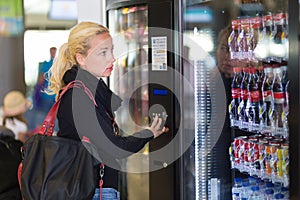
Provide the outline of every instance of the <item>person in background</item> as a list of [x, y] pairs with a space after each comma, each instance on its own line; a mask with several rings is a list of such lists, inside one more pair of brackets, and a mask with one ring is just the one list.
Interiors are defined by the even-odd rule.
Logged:
[[56, 56], [57, 48], [55, 47], [51, 47], [50, 50], [50, 60], [48, 61], [44, 61], [42, 64], [40, 70], [39, 68], [39, 73], [37, 83], [34, 89], [33, 96], [33, 103], [34, 109], [47, 113], [48, 112], [55, 101], [55, 97], [54, 95], [50, 95], [45, 93], [45, 90], [48, 86], [48, 80], [47, 76], [49, 76], [48, 72], [52, 65], [55, 57]]
[[23, 142], [25, 141], [28, 130], [27, 122], [24, 117], [24, 113], [29, 109], [31, 105], [30, 101], [26, 99], [23, 93], [17, 90], [12, 90], [5, 95], [3, 105], [3, 118], [2, 125], [11, 130], [12, 130], [15, 135], [15, 138], [20, 141]]
[[[55, 47], [51, 47], [50, 50], [50, 60], [48, 61], [44, 61], [44, 62], [40, 64], [37, 82], [33, 90], [32, 98], [33, 104], [32, 108], [26, 112], [24, 116], [28, 123], [28, 128], [30, 133], [34, 134], [39, 128], [42, 124], [48, 112], [52, 106], [55, 102], [55, 95], [50, 95], [45, 92], [45, 91], [48, 86], [48, 80], [47, 76], [49, 76], [48, 72], [52, 65], [55, 57], [56, 56], [57, 48]], [[55, 130], [57, 130], [57, 125], [55, 125]]]
[[[216, 139], [211, 143], [215, 143], [214, 147], [212, 148], [211, 153], [214, 157], [212, 160], [212, 165], [215, 166], [211, 173], [213, 177], [218, 177], [222, 183], [220, 189], [222, 195], [224, 196], [220, 199], [230, 199], [232, 194], [231, 191], [232, 184], [231, 182], [232, 178], [229, 153], [223, 150], [229, 148], [231, 140], [230, 134], [228, 134], [231, 130], [229, 124], [230, 124], [228, 111], [226, 112], [231, 98], [231, 84], [233, 76], [233, 71], [234, 63], [231, 59], [228, 44], [228, 38], [231, 32], [231, 27], [232, 26], [228, 25], [219, 31], [217, 42], [216, 55], [216, 68], [213, 69], [211, 80], [211, 87], [212, 89], [210, 94], [211, 102], [218, 102], [219, 99], [223, 99], [221, 103], [214, 103], [212, 106], [212, 113], [214, 112], [213, 116], [223, 116], [221, 117], [217, 117], [212, 120], [210, 126], [219, 128], [212, 132], [212, 138]], [[222, 113], [224, 110], [226, 113]]]
[[218, 43], [216, 52], [217, 66], [219, 71], [224, 78], [229, 79], [233, 77], [233, 70], [234, 64], [238, 64], [240, 63], [235, 63], [233, 62], [235, 61], [231, 60], [230, 55], [228, 44], [228, 38], [232, 30], [230, 25], [225, 26], [220, 32], [218, 36], [217, 45]]
[[18, 167], [22, 159], [20, 150], [23, 144], [21, 141], [15, 139], [15, 134], [9, 129], [3, 126], [0, 126], [0, 200], [20, 200], [22, 199], [18, 181], [17, 177], [17, 173]]
[[[114, 44], [111, 36], [107, 28], [99, 24], [91, 22], [81, 22], [72, 28], [67, 43], [63, 44], [59, 50], [59, 53], [50, 70], [50, 84], [47, 93], [59, 95], [62, 87], [75, 80], [81, 80], [85, 85], [94, 95], [97, 107], [81, 88], [71, 88], [62, 96], [57, 115], [59, 127], [57, 134], [58, 137], [63, 137], [77, 140], [81, 140], [85, 135], [96, 147], [100, 157], [105, 166], [104, 170], [103, 187], [112, 189], [114, 194], [117, 193], [118, 187], [118, 159], [125, 158], [142, 149], [146, 143], [155, 138], [168, 131], [166, 127], [161, 128], [162, 119], [157, 116], [153, 118], [151, 125], [127, 137], [122, 136], [122, 130], [118, 128], [117, 124], [114, 119], [115, 117], [114, 113], [121, 105], [122, 100], [116, 94], [115, 95], [101, 78], [110, 76], [114, 67], [115, 59], [113, 53]], [[100, 197], [94, 197], [96, 200]]]

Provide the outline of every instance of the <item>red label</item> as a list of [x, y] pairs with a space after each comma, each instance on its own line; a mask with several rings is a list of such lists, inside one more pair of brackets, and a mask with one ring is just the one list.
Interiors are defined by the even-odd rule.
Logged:
[[270, 102], [272, 99], [272, 91], [270, 90], [266, 91], [263, 91], [263, 100], [266, 101]]
[[246, 100], [248, 99], [249, 94], [248, 90], [241, 90], [241, 99]]
[[250, 98], [251, 102], [259, 102], [261, 99], [261, 95], [260, 91], [254, 91], [250, 92]]
[[239, 88], [235, 89], [237, 88], [232, 88], [231, 92], [232, 94], [232, 99], [235, 99], [240, 98], [241, 94], [241, 89]]
[[277, 103], [284, 103], [285, 99], [285, 93], [283, 92], [274, 92], [274, 102]]

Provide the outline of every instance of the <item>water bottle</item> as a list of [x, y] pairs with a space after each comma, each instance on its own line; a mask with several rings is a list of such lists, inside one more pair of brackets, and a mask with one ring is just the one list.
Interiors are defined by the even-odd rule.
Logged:
[[289, 199], [289, 189], [285, 187], [282, 187], [281, 190], [282, 195], [283, 194], [286, 199]]
[[238, 177], [234, 178], [234, 184], [232, 188], [232, 200], [240, 200], [241, 198], [240, 193], [241, 195], [242, 185], [242, 178]]
[[274, 198], [274, 190], [272, 189], [266, 189], [265, 192], [265, 200], [273, 200]]
[[[252, 186], [256, 186], [257, 182], [257, 178], [253, 177], [254, 176], [249, 176], [248, 179], [251, 186], [252, 188]], [[250, 189], [251, 189], [251, 188], [250, 187]]]
[[251, 186], [248, 180], [244, 180], [246, 181], [243, 181], [242, 186], [241, 195], [241, 199], [243, 199], [248, 200], [251, 194]]
[[285, 194], [279, 193], [278, 193], [274, 195], [274, 199], [277, 200], [289, 200], [283, 195]]
[[274, 188], [273, 189], [275, 194], [280, 193], [281, 193], [282, 183], [276, 182], [274, 184]]
[[260, 200], [264, 199], [264, 194], [262, 194], [259, 188], [259, 186], [252, 186], [251, 189], [252, 193], [249, 198], [249, 200]]
[[274, 184], [271, 182], [266, 182], [266, 189], [272, 189], [274, 192]]

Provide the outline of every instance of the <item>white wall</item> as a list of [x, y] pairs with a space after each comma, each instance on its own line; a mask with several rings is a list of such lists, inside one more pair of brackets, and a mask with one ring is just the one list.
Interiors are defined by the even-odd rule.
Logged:
[[77, 0], [78, 18], [78, 22], [83, 21], [91, 21], [96, 22], [101, 24], [106, 25], [105, 3], [105, 0]]

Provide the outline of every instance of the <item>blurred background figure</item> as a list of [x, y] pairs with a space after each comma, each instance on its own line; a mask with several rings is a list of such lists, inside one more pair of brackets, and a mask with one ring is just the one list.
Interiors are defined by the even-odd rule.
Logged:
[[[233, 60], [231, 60], [229, 51], [228, 42], [228, 38], [232, 30], [230, 25], [227, 25], [226, 27], [221, 30], [218, 36], [217, 44], [216, 55], [217, 66], [219, 71], [223, 77], [224, 78], [232, 78], [233, 76], [233, 70], [234, 64]], [[232, 81], [230, 80], [229, 80], [230, 82]]]
[[25, 121], [24, 113], [30, 108], [31, 104], [31, 102], [27, 100], [22, 92], [16, 90], [12, 90], [5, 95], [3, 103], [3, 114], [2, 125], [9, 129], [14, 133], [15, 137], [15, 139], [19, 140], [23, 142], [25, 141], [27, 132], [28, 132], [28, 127], [26, 119]]
[[50, 50], [50, 60], [48, 61], [44, 61], [41, 66], [39, 70], [37, 83], [34, 89], [33, 96], [33, 101], [34, 109], [47, 113], [55, 101], [55, 95], [49, 95], [44, 92], [44, 91], [48, 86], [48, 74], [47, 74], [53, 63], [53, 61], [56, 55], [57, 49], [56, 47], [51, 47]]
[[21, 161], [21, 152], [20, 150], [23, 144], [21, 141], [15, 139], [15, 134], [9, 129], [3, 126], [0, 126], [0, 200], [20, 200], [22, 199], [18, 181], [17, 176], [17, 170], [19, 165]]
[[55, 102], [55, 95], [48, 95], [45, 91], [48, 86], [48, 76], [49, 78], [48, 72], [52, 65], [55, 57], [56, 55], [57, 49], [56, 47], [52, 47], [49, 49], [50, 53], [50, 59], [51, 60], [40, 63], [38, 77], [37, 82], [34, 88], [32, 96], [33, 104], [33, 108], [27, 112], [25, 113], [25, 117], [28, 122], [28, 127], [30, 134], [32, 134], [40, 127], [48, 112], [52, 106]]

